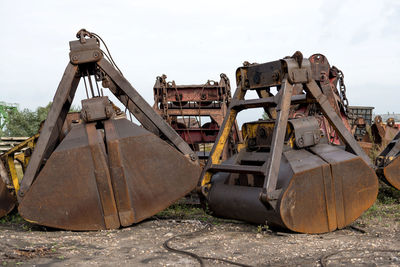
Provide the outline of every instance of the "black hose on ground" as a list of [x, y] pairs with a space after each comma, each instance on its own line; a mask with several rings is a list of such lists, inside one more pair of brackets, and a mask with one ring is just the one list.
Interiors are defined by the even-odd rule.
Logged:
[[180, 254], [192, 257], [193, 258], [197, 261], [198, 261], [201, 267], [205, 266], [204, 261], [205, 260], [218, 261], [241, 267], [253, 267], [250, 265], [235, 262], [221, 258], [207, 257], [200, 256], [192, 252], [189, 252], [184, 250], [171, 247], [169, 243], [174, 240], [178, 238], [189, 238], [196, 237], [205, 232], [207, 232], [211, 230], [212, 226], [211, 224], [206, 224], [206, 226], [199, 230], [192, 232], [179, 235], [176, 235], [170, 238], [163, 243], [163, 247], [167, 250], [171, 252]]

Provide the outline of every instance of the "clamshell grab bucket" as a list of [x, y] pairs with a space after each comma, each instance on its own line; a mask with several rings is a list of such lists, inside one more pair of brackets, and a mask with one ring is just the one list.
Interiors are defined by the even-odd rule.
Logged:
[[[277, 225], [296, 232], [309, 233], [324, 233], [345, 227], [355, 220], [375, 202], [378, 191], [378, 180], [369, 158], [361, 148], [347, 128], [338, 109], [335, 109], [335, 101], [330, 101], [330, 93], [335, 85], [326, 77], [327, 72], [316, 62], [305, 59], [298, 50], [292, 57], [286, 57], [282, 60], [258, 64], [249, 64], [237, 69], [236, 78], [238, 87], [232, 100], [216, 141], [210, 153], [210, 157], [202, 174], [200, 190], [213, 215], [261, 224]], [[268, 119], [245, 123], [242, 127], [243, 143], [239, 148], [239, 152], [226, 161], [221, 161], [221, 152], [238, 113], [244, 109], [263, 108]], [[339, 138], [340, 146], [334, 145], [331, 136], [326, 134], [325, 120]], [[259, 98], [253, 99], [245, 99], [248, 91], [255, 91]], [[296, 111], [304, 107], [304, 112], [296, 115]], [[274, 86], [277, 94], [272, 94]]]
[[[267, 223], [289, 229], [296, 232], [311, 233], [320, 233], [327, 232], [342, 228], [353, 222], [357, 218], [374, 203], [378, 190], [378, 183], [374, 171], [360, 158], [339, 148], [325, 144], [314, 146], [310, 151], [304, 149], [298, 150], [290, 150], [283, 152], [278, 178], [277, 189], [281, 191], [274, 207], [262, 203], [259, 198], [262, 191], [262, 180], [258, 175], [244, 174], [216, 173], [212, 178], [210, 191], [208, 197], [209, 208], [215, 216], [237, 219], [259, 224]], [[269, 153], [252, 152], [251, 155], [242, 150], [236, 157], [247, 164], [261, 164], [261, 158], [268, 159]], [[259, 158], [257, 162], [252, 160]]]
[[143, 220], [166, 208], [178, 199], [182, 197], [193, 189], [198, 181], [199, 169], [183, 155], [157, 136], [125, 119], [110, 119], [100, 122], [78, 124], [74, 126], [50, 157], [20, 204], [19, 209], [20, 215], [27, 220], [41, 225], [70, 230], [90, 230], [111, 229], [134, 224]]
[[[113, 60], [109, 63], [100, 47], [101, 39], [98, 35], [82, 29], [77, 34], [78, 40], [70, 42], [70, 59], [54, 97], [52, 105], [47, 117], [17, 193], [20, 215], [27, 220], [41, 225], [70, 230], [89, 230], [112, 229], [137, 223], [164, 209], [196, 187], [201, 170], [197, 156], [189, 146], [152, 108], [123, 76]], [[80, 120], [66, 133], [62, 127], [75, 95], [78, 85], [82, 79], [88, 99], [83, 100]], [[124, 105], [126, 110], [140, 122], [141, 126], [136, 125], [126, 119], [122, 111], [103, 94], [106, 88]], [[112, 55], [106, 55], [110, 60]]]

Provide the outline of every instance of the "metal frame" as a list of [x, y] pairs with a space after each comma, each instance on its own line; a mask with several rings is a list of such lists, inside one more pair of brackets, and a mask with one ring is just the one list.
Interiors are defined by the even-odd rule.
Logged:
[[[164, 138], [178, 150], [194, 162], [197, 161], [197, 157], [186, 142], [162, 119], [113, 65], [103, 57], [103, 53], [100, 49], [99, 40], [89, 32], [82, 30], [77, 35], [79, 40], [70, 42], [71, 49], [69, 62], [57, 90], [48, 116], [45, 122], [38, 141], [24, 176], [21, 182], [17, 197], [22, 198], [34, 181], [37, 175], [60, 141], [60, 136], [62, 136], [62, 127], [74, 97], [78, 85], [81, 78], [87, 77], [91, 85], [91, 75], [95, 76], [95, 79], [101, 79], [104, 87], [108, 87], [110, 90], [122, 103], [142, 124], [146, 129]], [[93, 88], [92, 90], [92, 96], [94, 96]]]
[[[253, 64], [239, 68], [236, 73], [238, 87], [228, 109], [228, 114], [225, 118], [216, 141], [212, 149], [210, 158], [202, 173], [201, 184], [201, 191], [206, 197], [211, 186], [211, 178], [214, 172], [247, 173], [263, 174], [265, 178], [260, 200], [270, 204], [277, 200], [281, 191], [276, 189], [279, 168], [284, 142], [284, 134], [286, 130], [291, 105], [302, 103], [317, 103], [324, 115], [346, 145], [348, 150], [361, 157], [370, 167], [373, 164], [345, 126], [342, 120], [330, 103], [328, 97], [324, 94], [322, 89], [312, 77], [311, 64], [308, 59], [303, 59], [301, 52], [296, 52], [292, 58], [286, 58], [282, 60], [261, 64]], [[225, 164], [221, 165], [221, 154], [230, 130], [233, 125], [237, 115], [241, 110], [262, 107], [267, 111], [274, 106], [277, 111], [269, 158], [262, 166], [241, 166]], [[244, 100], [245, 95], [248, 90], [256, 90], [260, 99]], [[299, 95], [292, 95], [293, 88], [296, 84], [302, 86], [305, 94]], [[280, 90], [274, 97], [270, 92], [270, 88], [275, 86]]]
[[[175, 81], [167, 82], [167, 75], [157, 76], [155, 84], [153, 88], [154, 96], [154, 102], [153, 109], [169, 123], [187, 143], [191, 145], [196, 151], [196, 144], [214, 143], [224, 118], [226, 116], [228, 107], [231, 99], [231, 92], [229, 79], [224, 73], [220, 73], [220, 82], [209, 80], [206, 83], [197, 85], [177, 85]], [[237, 124], [235, 124], [231, 137], [230, 146], [226, 146], [223, 155], [223, 159], [226, 159], [232, 155], [236, 143], [241, 141], [241, 135], [239, 134]], [[207, 128], [203, 128], [201, 121], [201, 116], [210, 118], [213, 123]], [[183, 117], [183, 123], [186, 125], [184, 129], [179, 128], [174, 122], [178, 122], [178, 116]], [[198, 156], [202, 159], [208, 159], [208, 154], [198, 152]], [[192, 117], [196, 120], [196, 126], [191, 125]]]

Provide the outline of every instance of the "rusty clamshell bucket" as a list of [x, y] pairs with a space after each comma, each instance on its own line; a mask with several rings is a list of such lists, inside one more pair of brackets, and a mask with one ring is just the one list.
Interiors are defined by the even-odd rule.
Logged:
[[52, 154], [25, 196], [19, 208], [20, 214], [27, 220], [43, 225], [58, 228], [73, 230], [86, 230], [111, 229], [130, 225], [141, 221], [168, 207], [172, 203], [192, 190], [196, 185], [198, 173], [191, 163], [184, 156], [158, 137], [124, 118], [76, 124]]
[[[159, 212], [195, 188], [201, 171], [196, 155], [182, 139], [151, 107], [122, 75], [117, 68], [103, 57], [98, 36], [85, 30], [80, 30], [77, 35], [79, 40], [70, 42], [70, 60], [54, 97], [52, 106], [24, 175], [18, 192], [19, 212], [24, 219], [41, 225], [70, 230], [90, 230], [113, 229], [139, 222]], [[88, 99], [82, 101], [81, 122], [73, 126], [65, 136], [62, 126], [72, 102], [80, 79], [85, 80], [85, 86]], [[144, 128], [134, 124], [121, 116], [122, 112], [101, 93], [97, 82], [101, 82], [104, 88], [108, 88], [121, 103], [137, 118]], [[87, 83], [91, 93], [90, 98]]]
[[[0, 177], [0, 218], [6, 215], [13, 210], [15, 206], [17, 201], [16, 198], [10, 191], [7, 187], [6, 183]], [[2, 163], [0, 159], [0, 175], [4, 169], [2, 166]]]
[[377, 158], [376, 160], [377, 174], [383, 181], [397, 189], [400, 190], [400, 132], [398, 132], [394, 138], [389, 143]]
[[[360, 158], [337, 147], [326, 144], [320, 144], [308, 150], [304, 149], [297, 150], [291, 149], [283, 152], [278, 176], [277, 189], [282, 191], [275, 202], [277, 206], [266, 205], [260, 201], [259, 197], [262, 191], [263, 180], [261, 176], [249, 174], [216, 173], [212, 179], [212, 184], [208, 197], [209, 208], [215, 216], [237, 219], [259, 224], [270, 224], [286, 228], [296, 232], [311, 233], [320, 233], [327, 232], [342, 228], [353, 222], [357, 218], [374, 203], [377, 193], [377, 181], [373, 170]], [[260, 165], [270, 157], [270, 153], [262, 152], [247, 152], [243, 149], [235, 158], [240, 159], [239, 163], [254, 164]]]
[[[239, 68], [236, 73], [238, 87], [232, 100], [216, 141], [211, 151], [209, 160], [202, 174], [200, 190], [212, 213], [217, 216], [242, 220], [260, 224], [267, 223], [280, 226], [297, 232], [310, 233], [322, 233], [345, 227], [357, 218], [375, 202], [378, 191], [378, 181], [370, 160], [347, 129], [321, 87], [331, 86], [327, 80], [318, 82], [314, 78], [311, 62], [303, 57], [299, 51], [292, 56], [281, 60], [260, 64], [251, 64]], [[221, 153], [229, 132], [238, 113], [243, 110], [253, 108], [264, 108], [271, 121], [258, 121], [243, 125], [242, 129], [244, 144], [239, 153], [225, 162], [221, 162]], [[317, 118], [312, 113], [303, 118], [288, 119], [293, 106], [314, 104], [334, 129], [345, 145], [346, 150], [330, 144], [327, 136], [322, 136]], [[245, 99], [246, 92], [255, 90], [260, 99]], [[272, 96], [271, 87], [278, 87], [277, 93]]]

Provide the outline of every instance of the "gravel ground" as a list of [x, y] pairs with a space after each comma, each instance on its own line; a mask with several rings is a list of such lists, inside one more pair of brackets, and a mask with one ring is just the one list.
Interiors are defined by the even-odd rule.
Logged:
[[[250, 266], [400, 266], [400, 204], [376, 204], [350, 227], [327, 234], [310, 235], [287, 232], [277, 232], [265, 226], [257, 226], [235, 221], [217, 219], [207, 215], [197, 208], [177, 205], [137, 225], [117, 230], [90, 232], [76, 232], [55, 230], [37, 226], [25, 222], [16, 214], [0, 220], [0, 261], [3, 265], [42, 266], [48, 265], [57, 266], [108, 266], [112, 265], [127, 266], [198, 266], [202, 263], [206, 266], [228, 266], [233, 264], [228, 261]], [[172, 249], [177, 249], [192, 253], [191, 255], [173, 252], [165, 248], [165, 242]]]

